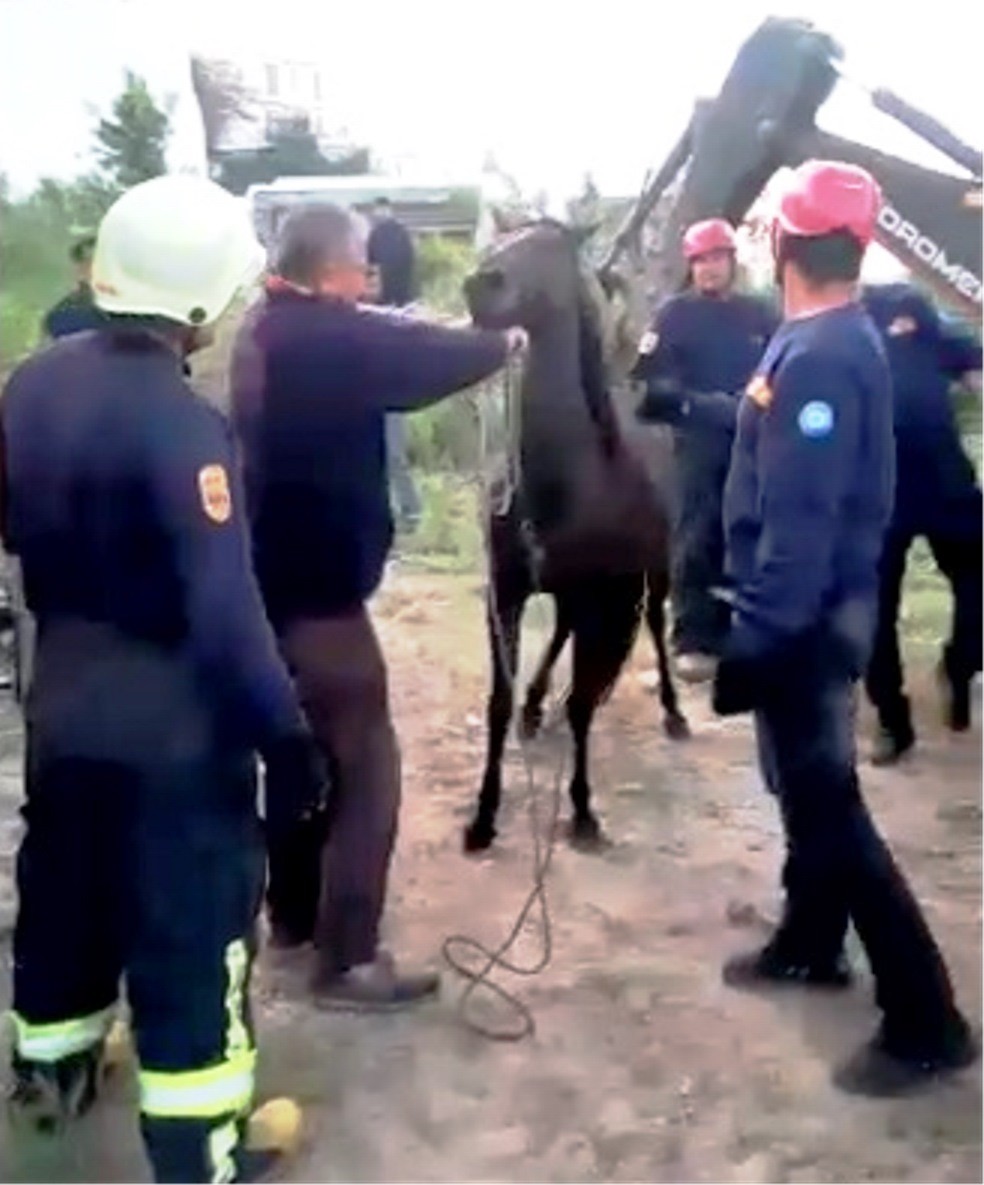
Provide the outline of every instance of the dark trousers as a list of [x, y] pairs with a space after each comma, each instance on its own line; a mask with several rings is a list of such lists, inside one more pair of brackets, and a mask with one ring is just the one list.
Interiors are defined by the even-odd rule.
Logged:
[[327, 820], [317, 819], [270, 843], [268, 903], [273, 921], [298, 937], [312, 926], [322, 974], [330, 976], [376, 958], [390, 863], [397, 831], [400, 796], [399, 753], [390, 714], [385, 663], [368, 611], [362, 609], [341, 617], [296, 620], [282, 632], [281, 645], [294, 676], [304, 710], [329, 763], [331, 775], [330, 807]]
[[710, 591], [723, 580], [724, 548], [722, 513], [723, 490], [730, 460], [731, 437], [722, 431], [701, 430], [692, 432], [678, 432], [675, 441], [677, 484], [677, 509], [674, 538], [671, 592], [673, 612], [673, 644], [678, 653], [693, 652], [718, 653], [729, 625], [729, 610]]
[[777, 697], [754, 714], [762, 773], [781, 810], [787, 852], [783, 875], [786, 907], [774, 941], [781, 954], [798, 963], [830, 964], [841, 952], [849, 920], [853, 924], [866, 951], [876, 983], [876, 1000], [884, 1015], [884, 1031], [897, 1049], [912, 1052], [937, 1049], [957, 1016], [948, 971], [913, 895], [872, 820], [863, 799], [856, 770], [854, 742], [854, 688], [847, 678], [804, 675], [792, 695]]
[[[908, 553], [913, 542], [923, 531], [902, 524], [893, 526], [886, 534], [880, 566], [879, 612], [874, 646], [865, 681], [866, 689], [883, 727], [892, 732], [907, 732], [912, 728], [909, 703], [905, 693], [898, 633], [898, 616]], [[944, 659], [950, 678], [957, 682], [969, 682], [981, 668], [982, 640], [982, 545], [980, 531], [957, 534], [942, 530], [926, 531], [926, 537], [938, 568], [950, 583], [953, 597], [953, 611], [950, 637], [944, 649]]]
[[[256, 786], [253, 756], [209, 747], [190, 679], [145, 654], [130, 655], [124, 642], [105, 649], [85, 626], [76, 634], [70, 629], [39, 645], [37, 674], [28, 706], [28, 749], [24, 835], [17, 858], [18, 913], [14, 938], [15, 1053], [24, 1062], [48, 1065], [99, 1046], [109, 1028], [124, 978], [140, 1065], [141, 1126], [156, 1181], [233, 1180], [242, 1130], [253, 1096], [255, 1052], [248, 1002], [256, 917], [262, 893], [263, 851], [256, 811]], [[113, 715], [120, 730], [117, 743], [110, 728]]]

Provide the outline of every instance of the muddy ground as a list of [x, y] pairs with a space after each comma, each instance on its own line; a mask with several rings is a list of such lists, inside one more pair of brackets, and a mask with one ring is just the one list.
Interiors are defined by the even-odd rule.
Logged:
[[[262, 960], [258, 980], [262, 1094], [291, 1093], [304, 1103], [309, 1123], [305, 1147], [286, 1179], [298, 1181], [980, 1182], [981, 1178], [981, 1089], [976, 1070], [924, 1098], [889, 1102], [852, 1101], [831, 1089], [828, 1068], [870, 1032], [874, 1020], [869, 979], [841, 998], [762, 998], [729, 993], [718, 980], [721, 957], [759, 939], [763, 923], [777, 908], [778, 833], [772, 805], [758, 787], [748, 723], [715, 721], [701, 693], [686, 694], [695, 738], [680, 746], [661, 737], [654, 700], [640, 678], [652, 660], [641, 642], [634, 663], [598, 722], [593, 758], [596, 801], [614, 845], [601, 855], [583, 855], [559, 844], [549, 885], [554, 958], [541, 976], [509, 982], [536, 1016], [534, 1039], [518, 1044], [491, 1043], [463, 1028], [455, 1009], [461, 982], [448, 975], [444, 1001], [412, 1015], [363, 1019], [319, 1014], [304, 1001], [302, 968]], [[495, 853], [477, 860], [461, 855], [460, 832], [473, 800], [481, 761], [486, 664], [478, 580], [397, 572], [378, 601], [407, 773], [403, 828], [393, 881], [387, 939], [406, 959], [435, 960], [445, 936], [462, 930], [494, 945], [505, 936], [529, 889], [531, 850], [521, 766], [513, 753], [508, 800]], [[980, 737], [949, 738], [935, 725], [928, 678], [923, 676], [921, 749], [900, 771], [865, 773], [870, 800], [924, 903], [951, 962], [961, 998], [975, 1021], [981, 1016], [981, 878]], [[45, 1144], [15, 1140], [0, 1127], [0, 1181], [121, 1181], [146, 1180], [126, 1073], [70, 1138]], [[12, 856], [17, 838], [18, 744], [15, 716], [8, 710], [0, 723], [0, 953], [3, 993], [8, 991]], [[567, 740], [562, 728], [536, 745], [544, 796]], [[536, 960], [536, 932], [523, 938], [518, 956]]]

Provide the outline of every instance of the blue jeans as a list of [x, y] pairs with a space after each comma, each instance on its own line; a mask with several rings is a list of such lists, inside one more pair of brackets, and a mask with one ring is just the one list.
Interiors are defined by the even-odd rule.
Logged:
[[386, 427], [388, 466], [392, 498], [398, 523], [404, 529], [412, 529], [419, 524], [422, 511], [421, 501], [410, 469], [408, 457], [408, 437], [405, 417], [399, 413], [392, 413], [387, 416]]

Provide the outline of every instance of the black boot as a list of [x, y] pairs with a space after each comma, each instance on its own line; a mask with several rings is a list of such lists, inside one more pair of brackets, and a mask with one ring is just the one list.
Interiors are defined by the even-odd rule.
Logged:
[[911, 724], [907, 723], [893, 728], [881, 726], [876, 734], [873, 744], [870, 759], [873, 766], [884, 767], [896, 764], [915, 747], [915, 735]]
[[904, 694], [897, 693], [893, 697], [886, 699], [883, 694], [876, 701], [879, 725], [871, 753], [871, 763], [876, 766], [887, 766], [895, 764], [913, 748], [916, 739], [913, 727], [910, 702]]
[[979, 1043], [961, 1016], [955, 1014], [941, 1035], [929, 1040], [894, 1036], [884, 1022], [874, 1038], [863, 1046], [833, 1074], [834, 1084], [847, 1093], [877, 1098], [894, 1097], [924, 1089], [946, 1076], [972, 1065], [979, 1057]]
[[798, 986], [830, 990], [843, 990], [850, 986], [853, 978], [848, 964], [843, 954], [828, 962], [810, 962], [793, 959], [782, 953], [773, 941], [761, 949], [734, 956], [725, 963], [722, 974], [725, 984], [739, 990], [751, 990], [780, 986]]
[[944, 723], [951, 731], [958, 732], [967, 731], [971, 723], [971, 689], [972, 679], [963, 672], [956, 669], [951, 652], [947, 649], [937, 668], [937, 680], [940, 691]]

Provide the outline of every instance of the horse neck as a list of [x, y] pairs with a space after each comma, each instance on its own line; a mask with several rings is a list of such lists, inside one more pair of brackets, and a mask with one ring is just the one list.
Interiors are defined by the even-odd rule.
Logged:
[[583, 389], [581, 370], [579, 328], [576, 313], [566, 314], [558, 314], [532, 334], [528, 357], [524, 368], [520, 406], [520, 426], [524, 451], [555, 463], [564, 456], [562, 445], [581, 439], [586, 441], [595, 435]]

